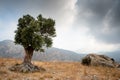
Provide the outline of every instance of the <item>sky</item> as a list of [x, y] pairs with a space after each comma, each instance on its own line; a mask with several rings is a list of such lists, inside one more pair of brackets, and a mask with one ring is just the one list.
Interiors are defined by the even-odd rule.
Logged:
[[81, 53], [94, 53], [107, 52], [111, 52], [118, 51], [120, 48], [120, 0], [0, 0], [0, 41], [8, 39], [14, 40], [14, 31], [17, 29], [18, 19], [24, 15], [29, 14], [33, 16], [33, 17], [37, 17], [40, 13], [41, 15], [42, 13], [43, 17], [49, 18], [49, 17], [54, 19], [56, 23], [55, 28], [56, 28], [57, 38], [56, 36], [53, 40], [53, 47], [69, 50]]

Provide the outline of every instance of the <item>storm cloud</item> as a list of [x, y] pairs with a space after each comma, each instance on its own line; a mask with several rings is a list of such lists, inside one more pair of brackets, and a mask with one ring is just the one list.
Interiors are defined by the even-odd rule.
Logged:
[[111, 44], [120, 43], [120, 36], [119, 38], [120, 30], [120, 0], [78, 0], [77, 4], [78, 8], [78, 18], [76, 19], [77, 23], [81, 23], [81, 22], [85, 24], [89, 29], [89, 33], [90, 33], [97, 39], [103, 42], [109, 43]]
[[[67, 27], [67, 26], [72, 24], [74, 20], [74, 16], [76, 13], [75, 8], [75, 4], [77, 0], [68, 0], [70, 1], [66, 0], [33, 0], [35, 1], [31, 0], [10, 0], [12, 1], [6, 0], [0, 0], [0, 12], [1, 20], [0, 18], [1, 24], [0, 26], [2, 30], [3, 29], [7, 30], [6, 28], [10, 27], [10, 25], [6, 25], [5, 26], [6, 22], [11, 24], [11, 21], [14, 21], [16, 24], [14, 25], [17, 25], [17, 22], [18, 18], [23, 16], [21, 15], [24, 15], [29, 14], [35, 17], [37, 17], [37, 15], [41, 14], [45, 17], [49, 17], [53, 18], [56, 22], [56, 28], [60, 28], [63, 27], [63, 28]], [[14, 32], [15, 29], [14, 27], [14, 30], [11, 31], [11, 33]], [[5, 33], [5, 32], [1, 32], [1, 34], [6, 34]], [[58, 31], [56, 32], [59, 32], [59, 29], [57, 29]], [[14, 34], [9, 35], [11, 36]], [[4, 37], [6, 35], [2, 36]]]
[[58, 37], [54, 38], [54, 42], [53, 46], [56, 47], [71, 50], [75, 51], [78, 50], [81, 52], [99, 52], [114, 51], [118, 49], [120, 49], [120, 36], [119, 38], [120, 30], [120, 0], [0, 0], [0, 31], [1, 37], [0, 35], [0, 40], [9, 39], [15, 40], [14, 39], [14, 31], [15, 31], [17, 27], [17, 23], [18, 19], [24, 15], [29, 14], [35, 17], [37, 17], [38, 14], [42, 14], [45, 17], [50, 17], [54, 19], [56, 23], [55, 28], [56, 28], [57, 36]]

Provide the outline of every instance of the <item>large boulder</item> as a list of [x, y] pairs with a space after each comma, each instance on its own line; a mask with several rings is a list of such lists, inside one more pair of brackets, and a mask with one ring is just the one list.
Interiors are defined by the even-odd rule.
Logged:
[[90, 54], [89, 54], [82, 59], [82, 64], [85, 65], [97, 66], [101, 66], [112, 67], [116, 67], [116, 64], [114, 59], [104, 55]]

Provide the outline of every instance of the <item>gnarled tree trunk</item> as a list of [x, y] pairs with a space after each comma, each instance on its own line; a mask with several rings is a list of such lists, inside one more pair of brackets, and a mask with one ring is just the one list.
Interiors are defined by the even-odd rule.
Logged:
[[17, 71], [24, 72], [28, 72], [41, 71], [45, 71], [45, 69], [40, 67], [38, 67], [32, 64], [31, 61], [33, 54], [34, 49], [33, 48], [29, 46], [30, 47], [24, 48], [25, 50], [25, 55], [24, 60], [22, 64], [17, 64], [9, 69], [12, 71]]
[[28, 64], [26, 63], [31, 63], [31, 61], [33, 54], [34, 49], [31, 47], [26, 47], [28, 48], [24, 48], [25, 52], [25, 55], [23, 63]]

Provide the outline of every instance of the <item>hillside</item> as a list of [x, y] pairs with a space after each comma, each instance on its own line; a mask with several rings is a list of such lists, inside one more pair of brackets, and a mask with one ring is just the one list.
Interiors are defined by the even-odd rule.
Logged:
[[103, 67], [89, 67], [81, 65], [81, 63], [77, 62], [40, 62], [36, 61], [32, 62], [34, 64], [40, 66], [38, 67], [42, 67], [46, 69], [46, 71], [42, 72], [26, 73], [12, 72], [8, 70], [8, 68], [17, 63], [21, 63], [21, 60], [6, 58], [0, 58], [0, 80], [119, 80], [120, 78], [120, 71], [119, 69]]
[[[33, 60], [46, 61], [80, 61], [81, 59], [84, 55], [82, 54], [78, 54], [74, 52], [66, 50], [55, 48], [54, 47], [46, 49], [44, 53], [37, 52], [33, 52], [35, 53], [33, 56]], [[19, 45], [15, 45], [13, 41], [9, 40], [3, 40], [5, 41], [1, 41], [0, 44], [0, 57], [11, 58], [16, 58], [23, 59], [24, 55], [24, 51], [23, 47]]]

